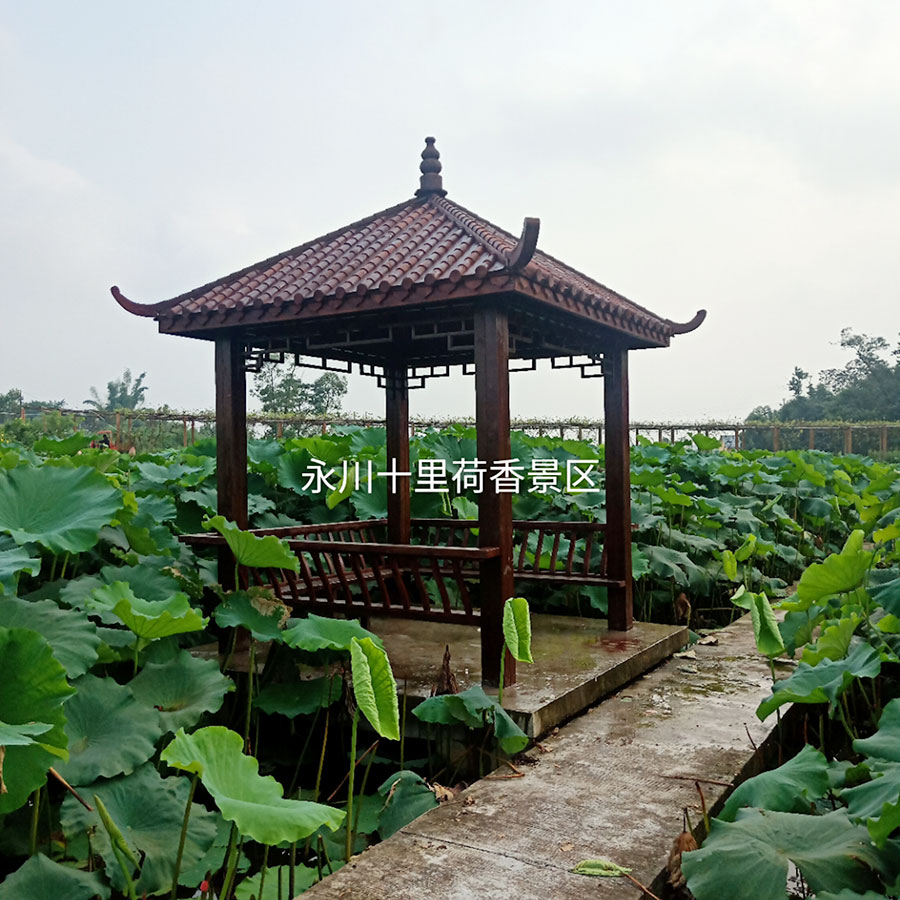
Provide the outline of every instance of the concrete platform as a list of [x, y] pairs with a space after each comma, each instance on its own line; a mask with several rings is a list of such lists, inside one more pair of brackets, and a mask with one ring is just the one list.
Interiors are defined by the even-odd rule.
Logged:
[[749, 615], [718, 633], [717, 645], [696, 645], [696, 659], [675, 657], [567, 724], [526, 755], [522, 778], [485, 779], [423, 816], [301, 896], [316, 900], [506, 900], [510, 897], [580, 900], [584, 897], [635, 900], [644, 893], [623, 879], [579, 877], [570, 871], [581, 859], [603, 857], [633, 868], [633, 876], [662, 896], [660, 882], [671, 844], [681, 829], [682, 807], [690, 807], [695, 825], [701, 821], [694, 779], [699, 778], [710, 809], [721, 803], [733, 784], [758, 771], [774, 741], [775, 717], [763, 724], [755, 716], [756, 706], [770, 692], [771, 678], [767, 662], [756, 653]]
[[[606, 620], [536, 614], [532, 616], [534, 664], [517, 664], [517, 683], [504, 691], [503, 706], [531, 738], [538, 738], [679, 651], [688, 641], [687, 627], [637, 622], [629, 632], [608, 632]], [[480, 635], [477, 627], [373, 617], [369, 628], [383, 639], [398, 684], [412, 702], [429, 696], [438, 678], [445, 647], [450, 646], [451, 667], [462, 690], [481, 682]]]

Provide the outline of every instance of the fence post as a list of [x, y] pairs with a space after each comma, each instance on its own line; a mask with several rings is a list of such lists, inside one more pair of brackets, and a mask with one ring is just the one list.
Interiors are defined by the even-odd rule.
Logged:
[[24, 406], [22, 406], [20, 410], [20, 419], [23, 421], [27, 420], [26, 419], [26, 410]]
[[888, 432], [887, 425], [882, 425], [880, 438], [881, 452], [882, 454], [886, 454], [888, 450]]
[[187, 434], [187, 421], [186, 417], [182, 417], [183, 433], [183, 446], [185, 449], [188, 445]]
[[815, 428], [808, 428], [809, 435], [808, 433], [809, 441], [809, 450], [815, 450]]
[[778, 452], [780, 448], [780, 430], [779, 426], [773, 426], [772, 430], [773, 448], [773, 452]]

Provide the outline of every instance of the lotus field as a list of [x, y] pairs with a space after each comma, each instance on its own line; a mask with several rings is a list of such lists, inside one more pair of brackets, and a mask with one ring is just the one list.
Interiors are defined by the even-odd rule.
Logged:
[[[42, 439], [33, 448], [0, 444], [0, 876], [0, 900], [166, 897], [291, 898], [432, 806], [455, 772], [428, 750], [440, 741], [407, 740], [394, 677], [380, 639], [356, 622], [296, 616], [264, 589], [223, 591], [213, 560], [196, 557], [177, 535], [216, 528], [244, 565], [292, 567], [297, 559], [277, 537], [255, 538], [216, 516], [214, 444], [138, 457], [89, 447], [90, 437], [77, 434], [62, 440]], [[751, 870], [783, 888], [787, 857], [798, 865], [799, 896], [886, 897], [900, 873], [900, 754], [900, 701], [893, 677], [900, 650], [900, 470], [866, 457], [807, 452], [726, 451], [700, 434], [691, 442], [666, 445], [641, 442], [632, 451], [635, 616], [665, 622], [688, 616], [692, 628], [713, 627], [749, 610], [762, 654], [799, 659], [760, 707], [759, 717], [776, 716], [784, 703], [810, 704], [809, 744], [781, 768], [748, 781], [733, 794], [701, 850], [684, 856], [684, 871], [697, 900], [738, 895]], [[383, 430], [350, 429], [330, 436], [249, 442], [249, 508], [254, 528], [385, 517], [389, 480], [375, 475], [359, 487], [309, 477], [319, 469], [388, 471]], [[571, 461], [596, 461], [588, 490], [540, 489], [527, 480], [512, 499], [515, 519], [603, 521], [602, 446], [513, 434], [512, 454], [527, 471], [565, 470]], [[522, 751], [528, 740], [493, 697], [476, 688], [427, 700], [412, 712], [436, 734], [452, 723], [477, 730], [487, 762]], [[530, 660], [528, 610], [602, 617], [607, 603], [603, 588], [554, 587], [521, 584], [504, 620], [507, 645], [518, 659]], [[411, 447], [413, 472], [422, 460], [443, 460], [450, 471], [476, 456], [474, 431], [460, 426], [418, 436]], [[476, 492], [450, 482], [448, 491], [412, 491], [412, 515], [474, 517]], [[239, 626], [249, 632], [249, 645], [236, 641]], [[704, 865], [710, 853], [728, 865]]]

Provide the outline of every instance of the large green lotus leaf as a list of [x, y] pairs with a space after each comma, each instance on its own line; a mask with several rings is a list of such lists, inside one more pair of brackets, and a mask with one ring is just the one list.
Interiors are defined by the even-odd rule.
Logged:
[[220, 672], [217, 664], [214, 660], [195, 658], [188, 650], [182, 650], [174, 658], [162, 663], [145, 663], [141, 671], [128, 685], [137, 701], [146, 707], [158, 709], [163, 733], [192, 727], [204, 713], [215, 712], [221, 707], [226, 693], [234, 689], [234, 682]]
[[696, 590], [704, 589], [710, 580], [708, 573], [691, 560], [689, 556], [684, 552], [660, 546], [642, 545], [641, 549], [649, 559], [650, 571], [653, 575], [661, 579], [667, 579], [672, 578], [676, 584], [682, 587], [690, 587]]
[[682, 855], [682, 869], [687, 879], [687, 886], [697, 900], [766, 900], [785, 897], [789, 862], [795, 863], [812, 891], [858, 889], [878, 886], [878, 882], [870, 870], [880, 868], [879, 852], [873, 847], [866, 829], [851, 822], [845, 809], [818, 816], [755, 810], [741, 810], [733, 824], [713, 819], [710, 833], [701, 849]]
[[23, 467], [7, 471], [0, 470], [0, 531], [9, 532], [18, 543], [36, 542], [57, 553], [78, 553], [88, 550], [98, 542], [100, 529], [111, 521], [121, 505], [121, 492], [110, 485], [106, 478], [90, 468]]
[[202, 630], [209, 621], [191, 607], [188, 595], [178, 591], [166, 601], [150, 601], [137, 597], [126, 582], [116, 582], [110, 585], [94, 589], [84, 607], [89, 610], [110, 611], [131, 631], [144, 641], [148, 641], [172, 635]]
[[299, 572], [299, 560], [284, 541], [272, 535], [260, 537], [243, 530], [219, 515], [204, 522], [204, 528], [217, 530], [225, 539], [235, 558], [239, 564], [252, 567], [272, 567]]
[[857, 614], [852, 613], [823, 628], [814, 646], [806, 646], [800, 660], [814, 666], [824, 658], [835, 660], [845, 657], [849, 650], [854, 632], [862, 620]]
[[[147, 763], [131, 774], [96, 783], [84, 789], [85, 794], [99, 797], [131, 848], [144, 856], [140, 878], [136, 881], [137, 896], [158, 894], [170, 891], [181, 830], [190, 787], [189, 779], [182, 777], [161, 777], [152, 764]], [[106, 873], [116, 890], [124, 892], [124, 879], [97, 812], [90, 812], [68, 795], [61, 806], [60, 819], [63, 832], [70, 839], [93, 827], [92, 845], [95, 853], [100, 853], [106, 864]], [[189, 868], [202, 858], [212, 844], [216, 834], [218, 816], [197, 803], [192, 803], [182, 862], [183, 869]]]
[[265, 845], [304, 839], [324, 825], [334, 830], [340, 826], [345, 814], [323, 804], [284, 799], [282, 786], [271, 776], [259, 776], [257, 759], [243, 754], [243, 741], [240, 735], [221, 726], [209, 726], [189, 735], [180, 729], [161, 755], [161, 759], [174, 768], [197, 773], [224, 817], [236, 824], [241, 833]]
[[799, 612], [788, 612], [779, 623], [779, 630], [788, 653], [793, 656], [797, 649], [812, 640], [814, 630], [825, 612], [825, 608], [820, 606], [811, 606], [806, 610]]
[[511, 754], [518, 753], [528, 745], [528, 737], [515, 723], [493, 697], [488, 696], [480, 686], [476, 685], [460, 693], [432, 697], [425, 700], [413, 710], [413, 714], [422, 721], [441, 724], [454, 724], [461, 723], [470, 728], [477, 728], [492, 723], [499, 743], [504, 752]]
[[[262, 878], [260, 873], [243, 880], [236, 886], [234, 895], [237, 900], [281, 900], [288, 895], [290, 872], [290, 866], [267, 868], [262, 894], [259, 889]], [[318, 880], [318, 870], [298, 863], [294, 868], [294, 885], [295, 895], [305, 891]]]
[[531, 621], [528, 600], [522, 597], [515, 597], [507, 600], [504, 605], [502, 625], [505, 642], [510, 654], [517, 660], [521, 662], [533, 663], [531, 651]]
[[384, 807], [379, 818], [378, 832], [382, 839], [386, 839], [424, 813], [438, 805], [435, 794], [418, 774], [407, 770], [402, 770], [389, 777], [379, 788], [379, 794], [385, 797]]
[[51, 600], [27, 601], [12, 597], [0, 597], [0, 619], [6, 627], [28, 628], [41, 634], [51, 646], [54, 655], [63, 666], [69, 678], [76, 678], [84, 673], [96, 662], [101, 641], [95, 625], [82, 613], [61, 608]]
[[847, 803], [849, 812], [853, 818], [866, 824], [873, 841], [879, 846], [883, 846], [890, 835], [900, 824], [900, 763], [880, 760], [869, 760], [866, 764], [872, 777], [870, 781], [842, 791], [841, 797]]
[[332, 677], [325, 677], [309, 680], [300, 680], [289, 683], [270, 684], [263, 688], [254, 700], [254, 706], [269, 714], [277, 713], [292, 719], [299, 715], [314, 713], [317, 710], [331, 705], [342, 697], [342, 678], [337, 675]]
[[361, 626], [357, 620], [346, 620], [330, 619], [311, 614], [307, 618], [298, 620], [292, 625], [281, 633], [281, 639], [291, 647], [309, 652], [324, 650], [349, 651], [352, 639], [370, 638], [375, 645], [383, 649], [383, 643], [381, 639]]
[[48, 898], [60, 898], [66, 900], [93, 900], [98, 896], [104, 900], [110, 897], [110, 889], [98, 872], [86, 872], [54, 862], [41, 853], [31, 857], [17, 870], [8, 876], [0, 885], [0, 900], [48, 900]]
[[782, 766], [749, 779], [738, 786], [730, 796], [718, 818], [726, 822], [733, 822], [739, 808], [753, 807], [782, 812], [809, 812], [815, 801], [826, 794], [829, 790], [828, 763], [824, 755], [813, 747], [805, 745], [800, 752]]
[[34, 443], [33, 448], [36, 453], [51, 456], [71, 456], [89, 447], [92, 440], [91, 435], [79, 432], [61, 439], [45, 436]]
[[57, 756], [65, 754], [67, 746], [64, 703], [76, 691], [66, 681], [64, 668], [54, 657], [50, 646], [42, 636], [32, 630], [0, 627], [0, 720], [10, 726], [19, 726], [34, 723], [49, 724], [51, 729], [42, 732], [40, 743], [7, 747], [3, 762], [3, 780], [6, 790], [0, 794], [0, 814], [11, 812], [24, 804], [33, 790], [45, 784], [48, 768], [59, 764]]
[[173, 482], [177, 482], [183, 485], [192, 485], [199, 484], [215, 471], [216, 463], [215, 459], [208, 457], [198, 457], [192, 456], [188, 462], [163, 465], [150, 461], [144, 461], [136, 463], [135, 467], [142, 480], [150, 484], [144, 486], [169, 484]]
[[895, 567], [889, 569], [877, 570], [872, 573], [869, 588], [869, 592], [873, 600], [888, 611], [900, 617], [900, 579], [897, 568]]
[[[33, 556], [27, 548], [14, 546], [10, 548], [0, 549], [0, 595], [6, 593], [14, 595], [17, 593], [18, 577], [23, 571], [32, 576], [39, 575], [41, 568], [41, 559]], [[3, 541], [9, 541], [5, 537]]]
[[246, 591], [230, 591], [213, 612], [213, 618], [220, 627], [243, 627], [250, 631], [254, 639], [261, 641], [280, 639], [282, 635], [282, 630], [288, 619], [290, 611], [287, 606], [275, 598], [269, 589], [256, 587]]
[[398, 697], [396, 684], [386, 652], [367, 637], [361, 640], [353, 638], [350, 645], [353, 687], [356, 703], [377, 733], [390, 740], [400, 740]]
[[[130, 586], [133, 593], [147, 601], [166, 601], [179, 591], [180, 586], [178, 580], [171, 574], [163, 570], [166, 557], [155, 557], [150, 561], [146, 561], [134, 566], [104, 566], [97, 575], [82, 576], [66, 583], [60, 593], [60, 600], [70, 606], [83, 609], [95, 588], [111, 585], [117, 582], [125, 582]], [[104, 620], [117, 621], [116, 617], [110, 611]]]
[[841, 553], [833, 554], [820, 563], [815, 563], [807, 568], [801, 576], [797, 589], [798, 601], [791, 608], [803, 609], [832, 595], [852, 590], [861, 585], [872, 563], [874, 553], [862, 550], [862, 532], [858, 531], [853, 533], [860, 536], [858, 542], [852, 534]]
[[828, 703], [832, 709], [840, 694], [857, 678], [874, 678], [880, 673], [881, 659], [878, 651], [868, 643], [860, 642], [845, 659], [834, 661], [825, 659], [814, 667], [800, 661], [796, 670], [787, 678], [776, 683], [772, 695], [761, 703], [757, 710], [757, 715], [762, 721], [779, 707], [788, 702], [809, 703]]
[[837, 893], [827, 892], [818, 892], [816, 895], [816, 900], [886, 900], [886, 895], [880, 892], [866, 891], [863, 895], [848, 888]]
[[751, 600], [750, 610], [755, 640], [759, 652], [772, 658], [784, 652], [784, 643], [773, 611], [767, 597], [763, 594], [752, 592], [749, 596]]
[[900, 699], [893, 699], [885, 706], [879, 719], [877, 731], [868, 738], [858, 739], [853, 742], [853, 747], [855, 751], [870, 757], [889, 761], [900, 762]]
[[75, 785], [87, 785], [99, 778], [129, 773], [150, 758], [154, 751], [156, 741], [161, 735], [159, 716], [152, 707], [138, 702], [128, 687], [120, 685], [110, 678], [102, 679], [92, 675], [84, 675], [74, 683], [78, 693], [66, 704], [67, 723], [66, 728], [69, 739], [69, 761], [57, 767], [66, 780]]

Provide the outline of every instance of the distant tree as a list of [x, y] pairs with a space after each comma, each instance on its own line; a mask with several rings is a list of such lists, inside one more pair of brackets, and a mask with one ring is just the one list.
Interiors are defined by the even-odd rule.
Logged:
[[297, 415], [330, 415], [340, 411], [343, 397], [347, 390], [347, 379], [328, 371], [313, 382], [304, 382], [295, 370], [287, 371], [274, 363], [266, 363], [256, 376], [250, 393], [258, 399], [264, 412]]
[[99, 411], [113, 411], [121, 409], [137, 409], [143, 404], [143, 400], [148, 387], [143, 383], [147, 373], [142, 373], [134, 380], [130, 369], [126, 369], [121, 377], [107, 383], [107, 395], [105, 399], [101, 398], [96, 388], [92, 386], [90, 390], [91, 398], [84, 401], [85, 405], [89, 406]]
[[787, 385], [791, 396], [775, 410], [765, 407], [758, 407], [748, 416], [748, 420], [759, 421], [764, 419], [764, 414], [767, 410], [772, 421], [821, 421], [826, 420], [859, 421], [900, 421], [900, 344], [890, 352], [891, 359], [885, 359], [885, 354], [891, 347], [883, 337], [856, 334], [847, 327], [841, 332], [841, 347], [854, 351], [853, 356], [844, 367], [822, 370], [814, 381], [806, 371], [796, 367]]
[[0, 418], [5, 419], [11, 416], [17, 416], [24, 405], [24, 399], [21, 390], [14, 388], [0, 395]]

